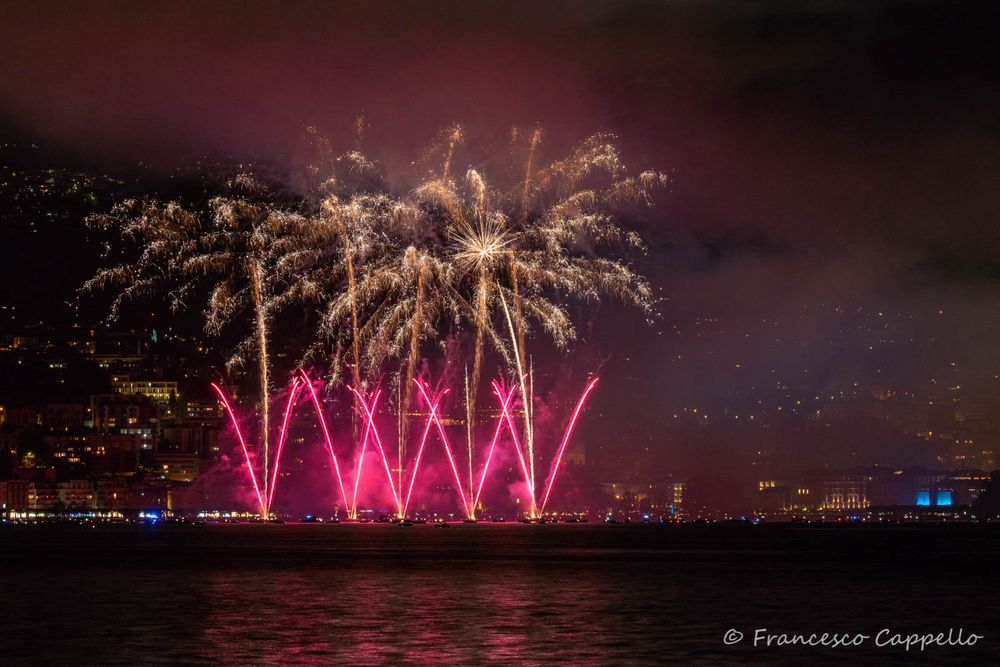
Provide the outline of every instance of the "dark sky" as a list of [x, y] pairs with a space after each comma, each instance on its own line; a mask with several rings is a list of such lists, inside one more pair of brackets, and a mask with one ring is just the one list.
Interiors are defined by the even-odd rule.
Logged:
[[[507, 135], [512, 124], [546, 128], [544, 148], [552, 158], [589, 132], [607, 129], [620, 135], [628, 164], [671, 171], [675, 184], [641, 225], [652, 246], [647, 269], [669, 297], [658, 325], [623, 336], [631, 353], [613, 349], [619, 374], [635, 378], [655, 419], [668, 419], [677, 406], [698, 405], [713, 412], [742, 410], [750, 387], [801, 383], [803, 395], [852, 379], [922, 392], [946, 370], [958, 368], [988, 395], [1000, 367], [998, 317], [1000, 165], [1000, 74], [995, 37], [1000, 11], [994, 3], [850, 3], [580, 2], [266, 3], [4, 3], [0, 8], [0, 121], [10, 136], [28, 137], [81, 163], [125, 169], [139, 161], [162, 165], [217, 153], [296, 163], [305, 125], [315, 125], [347, 144], [352, 119], [363, 110], [371, 127], [367, 146], [395, 179], [442, 126], [457, 120], [468, 128], [464, 159], [474, 163]], [[659, 426], [646, 424], [637, 439], [659, 438]], [[872, 450], [864, 464], [884, 455], [875, 441]]]

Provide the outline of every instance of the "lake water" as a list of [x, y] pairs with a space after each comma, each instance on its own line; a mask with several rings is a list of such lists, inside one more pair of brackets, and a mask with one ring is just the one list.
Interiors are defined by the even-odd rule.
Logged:
[[[597, 525], [452, 525], [444, 530], [430, 525], [286, 525], [36, 526], [0, 528], [0, 559], [4, 581], [0, 598], [0, 664], [477, 664], [620, 664], [778, 662], [999, 662], [1000, 530], [995, 526]], [[873, 636], [860, 647], [823, 648], [750, 646], [758, 627], [773, 633], [861, 633]], [[985, 636], [973, 646], [928, 646], [923, 650], [873, 646], [876, 633], [947, 632], [949, 628]], [[743, 641], [728, 647], [722, 638], [732, 628], [744, 634]]]

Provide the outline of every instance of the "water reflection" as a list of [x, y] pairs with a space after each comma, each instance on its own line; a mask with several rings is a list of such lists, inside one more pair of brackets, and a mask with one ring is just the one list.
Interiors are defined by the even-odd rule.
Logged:
[[[876, 631], [887, 624], [905, 630], [964, 627], [983, 633], [1000, 610], [995, 562], [1000, 556], [1000, 532], [987, 530], [807, 531], [777, 527], [764, 530], [720, 527], [692, 530], [654, 527], [460, 526], [444, 531], [422, 526], [281, 526], [169, 527], [81, 532], [52, 529], [0, 532], [0, 563], [5, 574], [4, 602], [0, 609], [4, 664], [469, 664], [659, 664], [667, 660], [711, 663], [739, 660], [797, 661], [822, 655], [808, 649], [764, 655], [745, 647], [723, 647], [720, 636], [728, 627], [765, 627], [795, 631]], [[972, 662], [997, 650], [995, 636], [974, 651], [941, 653], [932, 657]], [[896, 662], [922, 658], [890, 652], [874, 656]]]
[[635, 639], [621, 622], [631, 615], [641, 632], [642, 616], [670, 604], [671, 588], [660, 586], [653, 605], [648, 597], [629, 593], [608, 573], [564, 570], [558, 564], [518, 567], [493, 563], [484, 567], [459, 562], [441, 566], [415, 568], [403, 561], [386, 568], [365, 566], [305, 571], [214, 570], [209, 576], [205, 593], [210, 602], [205, 620], [204, 648], [210, 659], [237, 663], [308, 664], [342, 661], [354, 664], [504, 662], [530, 663], [541, 658], [578, 664], [600, 660], [602, 646], [626, 645]]

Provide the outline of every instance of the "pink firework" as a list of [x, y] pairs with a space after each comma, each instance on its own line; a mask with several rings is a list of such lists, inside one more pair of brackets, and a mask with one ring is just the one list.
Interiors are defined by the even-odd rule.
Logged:
[[248, 448], [239, 425], [234, 411], [224, 391], [215, 383], [210, 384], [218, 395], [223, 406], [233, 425], [245, 457], [247, 473], [252, 483], [258, 503], [258, 507], [262, 518], [266, 519], [270, 517], [270, 511], [278, 475], [280, 460], [287, 434], [288, 421], [300, 386], [300, 380], [296, 377], [292, 383], [287, 404], [284, 414], [270, 484], [265, 478], [263, 491], [258, 480], [258, 475], [251, 460]]
[[321, 403], [311, 380], [305, 371], [299, 371], [304, 383], [308, 387], [316, 413], [318, 420], [320, 424], [326, 446], [332, 462], [334, 472], [340, 493], [340, 497], [345, 508], [351, 506], [346, 493], [340, 468]]
[[598, 380], [594, 378], [588, 383], [576, 404], [552, 462], [540, 504], [529, 471], [531, 467], [525, 456], [511, 409], [517, 389], [516, 384], [505, 390], [499, 382], [494, 381], [491, 386], [501, 409], [475, 488], [464, 489], [450, 442], [441, 421], [441, 403], [448, 389], [432, 395], [428, 384], [415, 380], [418, 390], [428, 411], [406, 489], [397, 489], [375, 418], [382, 392], [376, 388], [368, 397], [353, 387], [348, 387], [366, 423], [359, 446], [352, 493], [348, 493], [322, 404], [310, 377], [301, 370], [291, 383], [282, 421], [270, 481], [260, 479], [230, 400], [218, 384], [211, 384], [232, 424], [243, 454], [247, 475], [254, 490], [261, 516], [268, 519], [274, 501], [282, 456], [287, 439], [289, 420], [301, 387], [307, 387], [320, 425], [326, 449], [330, 457], [337, 487], [341, 499], [351, 518], [357, 517], [361, 481], [366, 451], [370, 443], [375, 444], [399, 518], [407, 516], [424, 452], [432, 431], [436, 430], [454, 479], [455, 488], [466, 517], [474, 518], [505, 425], [526, 486], [531, 517], [539, 516], [547, 506], [563, 461], [564, 454], [580, 415]]

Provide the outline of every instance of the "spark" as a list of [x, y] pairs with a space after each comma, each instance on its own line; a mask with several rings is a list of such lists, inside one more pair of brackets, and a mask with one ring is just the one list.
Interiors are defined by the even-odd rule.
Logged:
[[266, 516], [266, 508], [256, 477], [245, 440], [243, 436], [234, 412], [224, 392], [214, 381], [211, 386], [218, 395], [230, 419], [235, 431], [245, 457], [245, 462], [248, 475], [252, 483], [258, 502], [258, 506], [262, 517]]
[[[507, 406], [501, 404], [502, 415], [508, 426], [525, 482], [528, 488], [530, 504], [530, 511], [529, 516], [536, 519], [537, 513], [535, 487], [530, 473], [523, 456], [517, 434], [517, 429]], [[494, 383], [494, 392], [500, 399], [500, 389], [498, 384]]]
[[516, 390], [516, 386], [512, 386], [505, 397], [503, 395], [495, 381], [493, 384], [494, 390], [501, 402], [502, 415], [498, 416], [497, 425], [484, 463], [479, 485], [474, 497], [473, 507], [477, 507], [492, 459], [495, 447], [504, 424], [504, 419], [503, 415], [506, 414], [507, 408], [511, 401]]
[[440, 405], [441, 396], [448, 391], [446, 389], [442, 394], [437, 396], [435, 401], [429, 405], [429, 412], [425, 427], [418, 446], [417, 453], [411, 474], [409, 486], [404, 504], [404, 514], [409, 506], [410, 500], [416, 480], [417, 474], [425, 445], [433, 424], [433, 419]]
[[[474, 515], [470, 510], [467, 498], [466, 499], [461, 480], [451, 449], [450, 445], [442, 425], [440, 421], [437, 417], [436, 412], [432, 411], [430, 417], [435, 423], [445, 451], [448, 460], [454, 475], [456, 484], [456, 489], [461, 499], [466, 516], [474, 519]], [[417, 380], [415, 380], [425, 403], [430, 407], [431, 405], [431, 400], [424, 386]]]
[[356, 520], [364, 459], [369, 441], [374, 438], [400, 519], [407, 516], [427, 441], [432, 430], [436, 429], [454, 478], [456, 490], [466, 517], [474, 518], [500, 437], [505, 427], [509, 433], [528, 492], [530, 503], [530, 516], [534, 518], [543, 513], [551, 495], [564, 453], [585, 403], [597, 382], [597, 377], [589, 382], [574, 409], [557, 452], [551, 463], [551, 472], [540, 506], [536, 502], [535, 489], [529, 468], [523, 454], [510, 408], [517, 390], [517, 384], [504, 391], [499, 381], [492, 381], [492, 388], [500, 406], [500, 413], [480, 472], [478, 486], [471, 485], [466, 496], [453, 452], [440, 418], [441, 398], [449, 392], [447, 388], [432, 397], [426, 384], [414, 380], [428, 411], [404, 498], [397, 490], [374, 419], [381, 391], [376, 389], [368, 398], [352, 387], [348, 387], [364, 413], [366, 424], [357, 464], [352, 497], [348, 497], [319, 398], [307, 374], [300, 370], [300, 376], [294, 378], [289, 391], [267, 492], [262, 492], [249, 451], [231, 404], [219, 385], [211, 383], [233, 425], [244, 456], [247, 473], [254, 488], [262, 518], [270, 518], [276, 492], [281, 460], [287, 437], [289, 421], [299, 392], [303, 386], [308, 387], [332, 462], [340, 494], [350, 517]]
[[325, 443], [330, 455], [341, 498], [345, 508], [349, 508], [350, 504], [345, 489], [337, 457], [333, 445], [324, 413], [313, 383], [305, 371], [299, 370], [304, 383], [309, 389], [315, 411], [323, 433]]
[[206, 277], [214, 278], [203, 314], [205, 332], [214, 336], [248, 310], [251, 325], [228, 359], [227, 368], [242, 367], [251, 353], [256, 357], [259, 385], [258, 401], [262, 426], [263, 498], [269, 498], [270, 432], [270, 362], [268, 352], [270, 322], [276, 312], [304, 293], [304, 287], [282, 269], [314, 242], [310, 219], [297, 213], [250, 174], [239, 173], [226, 184], [222, 194], [213, 197], [199, 210], [190, 210], [175, 202], [127, 200], [113, 208], [109, 214], [90, 217], [87, 224], [100, 229], [119, 229], [123, 240], [139, 245], [137, 255], [114, 266], [99, 270], [81, 289], [87, 292], [110, 288], [119, 289], [109, 316], [117, 318], [121, 304], [138, 296], [151, 296], [158, 290], [167, 290], [172, 310], [181, 310]]
[[587, 398], [598, 382], [598, 378], [595, 377], [587, 386], [580, 398], [575, 408], [571, 418], [567, 426], [560, 446], [552, 464], [549, 480], [541, 504], [541, 510], [543, 514], [554, 484], [555, 480], [561, 464], [562, 457], [580, 413], [585, 403]]
[[300, 387], [300, 379], [296, 377], [293, 380], [280, 430], [278, 444], [274, 462], [273, 470], [269, 492], [267, 505], [268, 509], [272, 506], [283, 448], [286, 440], [288, 421], [295, 403], [295, 400]]
[[[367, 444], [367, 433], [373, 434], [387, 477], [397, 510], [397, 514], [401, 517], [403, 513], [403, 509], [384, 450], [377, 427], [374, 423], [375, 410], [381, 391], [376, 391], [370, 404], [365, 399], [361, 393], [352, 387], [348, 387], [354, 394], [367, 416], [368, 424], [366, 428], [366, 435], [365, 444]], [[359, 461], [356, 483], [360, 480], [361, 462]], [[357, 499], [356, 490], [354, 502], [356, 512]], [[361, 454], [363, 458], [365, 448], [363, 444]]]
[[[341, 369], [347, 369], [359, 408], [351, 414], [366, 420], [362, 436], [354, 420], [351, 440], [360, 442], [352, 497], [348, 495], [317, 395], [305, 374], [291, 385], [293, 401], [302, 381], [309, 385], [344, 502], [356, 517], [361, 471], [369, 441], [373, 439], [386, 470], [398, 514], [405, 514], [416, 471], [411, 472], [407, 499], [402, 498], [414, 387], [429, 400], [417, 370], [429, 351], [472, 347], [472, 367], [466, 392], [466, 431], [469, 471], [468, 490], [457, 484], [467, 516], [473, 516], [501, 427], [494, 433], [476, 490], [475, 455], [476, 406], [483, 370], [491, 354], [500, 357], [519, 389], [498, 395], [530, 491], [532, 517], [537, 513], [532, 356], [526, 346], [544, 336], [559, 350], [567, 350], [577, 337], [573, 306], [614, 298], [653, 318], [655, 301], [647, 280], [629, 264], [630, 254], [644, 252], [642, 239], [620, 223], [654, 204], [653, 191], [670, 183], [661, 171], [628, 171], [612, 134], [600, 133], [586, 138], [563, 158], [547, 162], [542, 153], [542, 128], [535, 128], [524, 143], [523, 164], [489, 173], [486, 167], [462, 165], [463, 128], [449, 125], [428, 154], [434, 162], [407, 192], [393, 190], [377, 161], [361, 152], [366, 125], [362, 117], [356, 127], [354, 148], [338, 156], [314, 128], [310, 129], [320, 158], [309, 166], [305, 193], [296, 199], [269, 188], [249, 174], [237, 174], [216, 195], [194, 208], [152, 199], [123, 201], [108, 213], [87, 220], [93, 227], [121, 232], [122, 260], [100, 270], [83, 285], [83, 291], [116, 288], [110, 316], [115, 317], [126, 302], [165, 290], [172, 309], [183, 309], [208, 281], [202, 326], [210, 335], [245, 322], [226, 367], [256, 366], [261, 440], [260, 479], [249, 466], [249, 451], [239, 435], [263, 513], [267, 516], [275, 490], [291, 403], [286, 407], [275, 458], [270, 456], [271, 326], [279, 312], [294, 304], [318, 313], [317, 334], [301, 358], [329, 360], [331, 386], [341, 382]], [[366, 397], [366, 387], [389, 366], [399, 378], [397, 486], [374, 419], [379, 390]], [[568, 438], [593, 383], [587, 386], [558, 451], [540, 506], [545, 508]], [[525, 457], [514, 425], [511, 404], [517, 392], [523, 405]], [[437, 412], [424, 430], [420, 452], [435, 423], [458, 481], [458, 471]]]
[[[373, 417], [369, 414], [366, 424], [355, 473], [354, 488], [353, 496], [349, 518], [353, 519], [357, 519], [357, 505], [359, 493], [359, 488], [364, 458], [371, 430], [373, 426]], [[373, 395], [371, 400], [373, 405], [377, 403], [380, 392], [376, 391]], [[354, 395], [357, 396], [356, 390]]]

